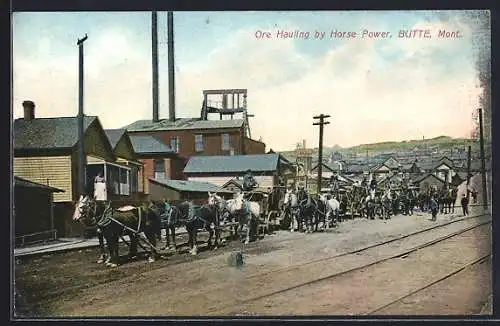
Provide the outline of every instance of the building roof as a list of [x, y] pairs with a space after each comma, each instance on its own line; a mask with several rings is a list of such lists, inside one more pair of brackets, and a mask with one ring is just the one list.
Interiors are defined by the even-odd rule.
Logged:
[[441, 178], [437, 176], [432, 173], [427, 173], [417, 178], [412, 181], [414, 183], [419, 183], [423, 181], [425, 179], [429, 177], [431, 177], [435, 178], [441, 182], [443, 183], [447, 182]]
[[222, 188], [225, 188], [231, 184], [235, 185], [236, 186], [241, 189], [243, 188], [243, 180], [235, 178], [234, 178], [232, 179], [231, 179], [223, 185], [222, 184]]
[[174, 153], [172, 149], [160, 139], [156, 137], [152, 136], [144, 135], [133, 135], [133, 134], [129, 136], [134, 149], [135, 153], [140, 154], [155, 154], [170, 153]]
[[38, 183], [34, 182], [15, 176], [14, 177], [14, 186], [16, 187], [29, 188], [35, 188], [47, 190], [53, 192], [65, 192], [64, 190], [53, 187]]
[[239, 173], [247, 171], [249, 169], [253, 172], [263, 172], [276, 171], [278, 168], [278, 164], [280, 156], [279, 154], [258, 154], [254, 155], [245, 155], [223, 156], [195, 156], [190, 158], [184, 170], [185, 174], [194, 173]]
[[149, 181], [153, 182], [172, 189], [182, 192], [207, 192], [232, 193], [232, 192], [221, 188], [214, 184], [206, 182], [191, 181], [183, 180], [161, 179], [161, 180], [150, 178]]
[[[14, 149], [43, 149], [70, 148], [74, 147], [78, 141], [78, 119], [75, 117], [58, 117], [56, 118], [38, 118], [28, 121], [22, 118], [14, 120]], [[84, 116], [84, 133], [92, 123], [98, 118], [94, 116]]]
[[116, 146], [123, 135], [125, 134], [126, 130], [127, 129], [108, 129], [104, 130], [106, 134], [113, 149], [115, 149]]
[[244, 119], [222, 120], [202, 120], [199, 118], [180, 118], [173, 122], [168, 119], [161, 119], [157, 122], [153, 122], [152, 120], [139, 120], [123, 128], [127, 129], [129, 132], [150, 131], [158, 131], [181, 130], [210, 129], [240, 128], [244, 125]]

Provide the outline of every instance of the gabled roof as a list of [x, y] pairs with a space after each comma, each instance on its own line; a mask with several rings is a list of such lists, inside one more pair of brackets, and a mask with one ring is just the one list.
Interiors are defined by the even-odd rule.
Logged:
[[44, 189], [52, 192], [56, 192], [60, 193], [61, 192], [65, 192], [64, 190], [49, 186], [34, 182], [15, 176], [14, 177], [14, 186], [16, 187], [29, 188], [33, 188]]
[[238, 188], [243, 189], [243, 180], [238, 179], [234, 178], [230, 180], [223, 185], [222, 184], [222, 188], [226, 188], [228, 186], [232, 184], [238, 187]]
[[207, 192], [232, 193], [232, 192], [221, 188], [216, 185], [211, 183], [194, 181], [180, 180], [165, 179], [159, 180], [150, 178], [149, 181], [153, 182], [178, 191], [183, 192]]
[[427, 173], [421, 176], [422, 177], [417, 178], [412, 181], [414, 183], [419, 183], [428, 177], [432, 177], [437, 179], [438, 180], [443, 183], [447, 182], [446, 181], [432, 173]]
[[172, 154], [175, 152], [171, 148], [160, 139], [156, 137], [152, 136], [144, 135], [133, 135], [133, 134], [129, 136], [134, 149], [135, 153], [140, 154]]
[[[340, 167], [339, 163], [334, 162], [330, 163], [327, 163], [323, 162], [323, 167], [324, 167], [331, 171], [340, 171]], [[318, 164], [317, 163], [310, 169], [313, 170], [314, 170], [318, 168]]]
[[106, 134], [113, 149], [115, 149], [117, 144], [126, 132], [126, 129], [108, 129], [104, 130]]
[[197, 173], [243, 173], [249, 169], [253, 172], [265, 172], [276, 171], [278, 168], [278, 164], [280, 156], [279, 154], [259, 154], [255, 155], [245, 155], [223, 156], [192, 156], [184, 169], [184, 174]]
[[[74, 147], [78, 141], [78, 121], [77, 117], [58, 117], [56, 118], [38, 118], [28, 121], [22, 118], [14, 120], [14, 149], [47, 149], [70, 148]], [[84, 116], [84, 132], [86, 132], [89, 126], [98, 118], [94, 116]]]
[[123, 128], [127, 129], [129, 132], [150, 131], [158, 131], [181, 130], [211, 129], [239, 128], [243, 127], [244, 119], [222, 120], [202, 120], [199, 118], [180, 118], [173, 122], [168, 119], [161, 119], [157, 122], [153, 122], [152, 120], [139, 120]]

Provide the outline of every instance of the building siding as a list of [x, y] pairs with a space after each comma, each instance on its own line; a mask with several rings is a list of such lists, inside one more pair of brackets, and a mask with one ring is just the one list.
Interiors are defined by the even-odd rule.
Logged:
[[116, 156], [124, 159], [130, 161], [136, 161], [135, 154], [131, 146], [126, 140], [126, 138], [122, 137], [115, 147], [114, 152]]
[[149, 196], [150, 200], [158, 201], [162, 201], [165, 199], [168, 201], [180, 200], [181, 196], [179, 192], [156, 183], [148, 180], [148, 184]]
[[266, 146], [264, 143], [250, 139], [250, 138], [245, 137], [244, 140], [244, 153], [248, 155], [251, 154], [265, 154], [266, 152]]
[[99, 157], [101, 157], [107, 161], [111, 162], [115, 159], [110, 147], [107, 142], [107, 137], [103, 130], [99, 126], [96, 119], [89, 127], [86, 132], [85, 137], [85, 151], [87, 155], [93, 155]]
[[[51, 207], [52, 203], [51, 198], [51, 192], [43, 189], [32, 188], [16, 187], [14, 191], [15, 193], [14, 209], [15, 225], [15, 235], [17, 236], [47, 231], [51, 229]], [[36, 206], [36, 210], [32, 208]]]
[[34, 157], [14, 157], [14, 175], [26, 179], [30, 181], [55, 187], [65, 191], [64, 193], [54, 193], [54, 202], [71, 201], [73, 191], [72, 180], [71, 156]]

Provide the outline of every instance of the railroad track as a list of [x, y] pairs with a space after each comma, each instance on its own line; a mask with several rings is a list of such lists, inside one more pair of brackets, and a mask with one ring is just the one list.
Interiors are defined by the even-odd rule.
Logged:
[[[477, 228], [491, 223], [491, 218], [486, 221], [478, 223], [443, 236], [434, 239], [381, 259], [376, 260], [367, 264], [363, 264], [359, 266], [330, 274], [280, 289], [238, 301], [238, 304], [246, 304], [262, 300], [273, 296], [325, 281], [334, 279], [338, 277], [364, 269], [394, 259], [404, 257], [419, 250], [436, 244], [443, 241]], [[305, 266], [315, 264], [324, 264], [335, 259], [345, 256], [359, 253], [364, 251], [408, 238], [422, 233], [427, 232], [453, 224], [466, 221], [471, 219], [489, 215], [490, 214], [479, 214], [481, 215], [472, 216], [462, 219], [441, 224], [386, 241], [375, 244], [362, 248], [337, 255], [308, 262], [292, 266], [292, 267], [274, 270], [261, 273], [257, 273], [247, 276], [247, 279], [261, 277], [268, 274], [288, 272], [301, 269]], [[218, 311], [212, 314], [223, 314], [226, 310], [234, 307], [234, 303], [216, 310]], [[457, 271], [446, 276], [444, 278], [450, 277], [466, 267], [465, 265]], [[384, 308], [386, 306], [377, 308], [375, 312]], [[483, 257], [475, 263], [487, 259]], [[403, 300], [405, 298], [398, 298], [397, 301]], [[436, 283], [428, 285], [424, 288], [431, 286]], [[418, 291], [424, 290], [420, 288]], [[396, 301], [390, 304], [394, 304]]]
[[429, 283], [426, 285], [403, 296], [399, 297], [392, 301], [364, 314], [367, 315], [373, 315], [377, 313], [402, 301], [407, 298], [423, 291], [445, 280], [450, 278], [466, 269], [478, 264], [480, 264], [484, 262], [491, 257], [491, 253], [481, 256], [481, 257], [470, 262], [434, 281]]
[[[248, 275], [247, 278], [259, 277], [264, 275], [277, 273], [282, 272], [286, 272], [303, 268], [305, 266], [318, 263], [323, 263], [330, 260], [349, 255], [360, 253], [368, 250], [374, 248], [398, 241], [420, 234], [430, 231], [448, 226], [454, 224], [459, 223], [473, 219], [483, 217], [491, 214], [479, 214], [477, 215], [473, 215], [463, 218], [440, 224], [407, 234], [388, 240], [372, 244], [361, 248], [330, 256], [323, 258], [313, 260], [303, 263], [287, 267], [264, 272], [260, 272]], [[289, 239], [285, 239], [287, 240], [282, 241], [289, 241]]]

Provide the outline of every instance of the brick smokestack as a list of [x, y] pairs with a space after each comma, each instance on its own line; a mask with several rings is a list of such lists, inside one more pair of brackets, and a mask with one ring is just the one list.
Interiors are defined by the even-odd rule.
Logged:
[[26, 101], [23, 101], [22, 105], [24, 109], [24, 119], [28, 121], [35, 119], [35, 104], [34, 102], [29, 100], [24, 100]]

